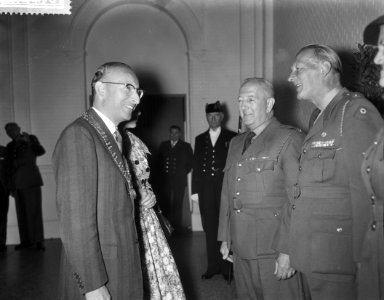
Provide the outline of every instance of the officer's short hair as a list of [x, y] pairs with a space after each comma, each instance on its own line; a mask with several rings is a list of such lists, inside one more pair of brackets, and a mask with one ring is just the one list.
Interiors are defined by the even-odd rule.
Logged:
[[244, 85], [248, 84], [252, 84], [258, 87], [259, 92], [261, 92], [263, 97], [266, 99], [273, 98], [274, 96], [274, 91], [273, 86], [271, 82], [263, 78], [253, 77], [252, 77], [244, 80], [240, 87], [241, 89]]
[[169, 128], [169, 131], [173, 130], [171, 129], [176, 129], [180, 132], [181, 132], [181, 128], [179, 126], [175, 125], [171, 125]]
[[340, 74], [342, 73], [342, 64], [340, 59], [338, 55], [333, 49], [328, 46], [320, 44], [310, 44], [300, 49], [298, 53], [297, 52], [296, 57], [303, 52], [307, 50], [312, 50], [313, 52], [314, 58], [320, 62], [326, 62], [330, 63], [332, 69], [335, 73]]

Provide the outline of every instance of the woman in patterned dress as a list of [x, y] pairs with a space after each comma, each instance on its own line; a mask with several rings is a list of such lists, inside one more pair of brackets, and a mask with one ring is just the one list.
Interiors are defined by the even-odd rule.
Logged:
[[[169, 246], [156, 214], [153, 208], [145, 208], [139, 205], [138, 210], [139, 227], [142, 251], [143, 278], [145, 282], [145, 299], [183, 300], [185, 297], [183, 289], [175, 262]], [[137, 194], [140, 195], [137, 199], [145, 199], [150, 194], [155, 197], [151, 186], [148, 181], [150, 174], [150, 170], [147, 157], [150, 152], [144, 143], [136, 136], [126, 129], [136, 127], [137, 118], [122, 125], [125, 134], [123, 138], [125, 145], [123, 153], [130, 165], [136, 186]], [[137, 119], [140, 114], [138, 112]]]

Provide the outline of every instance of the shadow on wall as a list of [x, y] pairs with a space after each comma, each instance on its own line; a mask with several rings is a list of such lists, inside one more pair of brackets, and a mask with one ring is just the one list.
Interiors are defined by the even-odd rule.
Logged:
[[150, 150], [152, 152], [157, 146], [149, 137], [147, 133], [155, 131], [156, 124], [160, 123], [159, 116], [156, 112], [162, 110], [163, 101], [150, 101], [150, 95], [155, 95], [153, 94], [161, 95], [165, 93], [156, 75], [150, 72], [137, 68], [135, 70], [140, 82], [140, 86], [144, 91], [144, 95], [140, 102], [139, 106], [135, 109], [141, 110], [141, 115], [139, 119], [137, 127], [134, 129], [132, 129], [132, 132], [143, 140]]
[[222, 122], [222, 127], [228, 129], [227, 126], [227, 124], [230, 118], [229, 111], [226, 103], [224, 103], [221, 101], [220, 101], [221, 103], [224, 116], [224, 118]]
[[287, 81], [274, 82], [275, 98], [276, 102], [274, 108], [276, 118], [282, 123], [293, 126], [299, 128], [305, 132], [309, 131], [308, 130], [308, 126], [310, 117], [312, 113], [315, 108], [313, 104], [308, 101], [301, 101], [296, 99], [296, 92], [293, 86]]
[[353, 53], [353, 49], [349, 50], [349, 49], [342, 48], [344, 49], [335, 49], [339, 56], [343, 67], [343, 72], [341, 78], [341, 85], [352, 91], [356, 91], [356, 88], [358, 79], [358, 75], [356, 69], [354, 68], [355, 62], [355, 61]]

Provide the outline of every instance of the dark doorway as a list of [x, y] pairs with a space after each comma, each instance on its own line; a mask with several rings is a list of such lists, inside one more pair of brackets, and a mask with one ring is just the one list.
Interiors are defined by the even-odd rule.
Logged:
[[[172, 125], [178, 125], [182, 130], [182, 135], [181, 139], [185, 140], [186, 108], [186, 96], [183, 94], [150, 94], [144, 96], [138, 108], [141, 112], [137, 126], [132, 132], [144, 141], [152, 155], [149, 158], [151, 173], [150, 181], [157, 195], [160, 195], [161, 185], [162, 181], [157, 167], [159, 163], [157, 160], [159, 147], [161, 142], [169, 139], [169, 127]], [[191, 214], [189, 204], [189, 200], [188, 189], [186, 189], [183, 204], [183, 210], [182, 223], [184, 227], [191, 227]]]
[[[132, 131], [145, 142], [154, 157], [161, 142], [169, 139], [169, 127], [172, 125], [177, 125], [184, 131], [185, 127], [185, 100], [186, 96], [183, 94], [151, 94], [147, 95], [144, 95], [139, 106], [141, 113], [137, 127]], [[184, 139], [184, 132], [183, 133], [182, 139]]]

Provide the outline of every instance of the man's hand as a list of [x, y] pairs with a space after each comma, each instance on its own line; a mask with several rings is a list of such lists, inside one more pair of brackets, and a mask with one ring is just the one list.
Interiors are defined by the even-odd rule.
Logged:
[[290, 266], [290, 260], [289, 255], [282, 253], [280, 253], [276, 261], [274, 274], [279, 280], [282, 279], [288, 279], [292, 277], [295, 274], [296, 270], [291, 267]]
[[141, 197], [141, 204], [144, 208], [149, 209], [147, 208], [152, 208], [156, 203], [156, 197], [152, 191], [145, 191], [144, 189], [140, 191]]
[[229, 255], [229, 251], [228, 247], [227, 242], [224, 241], [221, 243], [220, 252], [222, 255], [222, 259], [225, 260], [227, 259]]
[[111, 298], [111, 297], [106, 286], [103, 286], [93, 291], [86, 293], [85, 296], [86, 300], [110, 300]]

